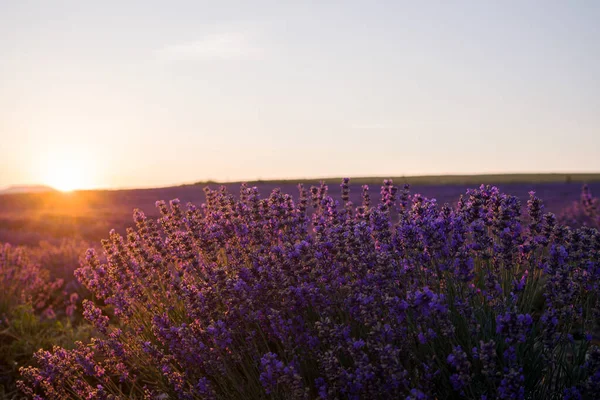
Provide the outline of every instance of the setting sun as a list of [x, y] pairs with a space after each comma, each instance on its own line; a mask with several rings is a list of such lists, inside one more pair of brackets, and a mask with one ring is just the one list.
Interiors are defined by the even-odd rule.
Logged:
[[46, 176], [45, 183], [50, 186], [62, 192], [69, 192], [74, 190], [83, 188], [87, 184], [85, 174], [81, 166], [62, 162], [64, 163], [57, 163], [49, 167]]

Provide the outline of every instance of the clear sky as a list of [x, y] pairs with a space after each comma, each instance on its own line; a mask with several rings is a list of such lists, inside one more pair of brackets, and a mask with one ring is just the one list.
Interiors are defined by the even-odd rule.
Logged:
[[336, 1], [174, 1], [0, 0], [0, 187], [15, 184], [45, 184], [75, 188], [161, 186], [208, 179], [231, 180], [263, 178], [513, 172], [600, 172], [600, 1]]

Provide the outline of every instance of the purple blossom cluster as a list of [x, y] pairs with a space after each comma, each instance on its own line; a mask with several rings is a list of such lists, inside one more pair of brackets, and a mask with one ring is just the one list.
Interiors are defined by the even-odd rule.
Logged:
[[589, 226], [600, 230], [600, 200], [592, 195], [590, 188], [586, 185], [584, 185], [581, 192], [580, 199], [564, 209], [560, 214], [560, 218], [563, 223], [573, 226]]
[[455, 206], [442, 205], [385, 180], [377, 203], [364, 186], [361, 205], [349, 202], [349, 179], [342, 180], [340, 203], [331, 197], [325, 184], [307, 189], [300, 185], [297, 199], [276, 189], [264, 199], [255, 187], [242, 186], [238, 198], [224, 189], [206, 189], [206, 204], [182, 206], [179, 200], [155, 203], [162, 216], [154, 221], [139, 210], [134, 211], [135, 229], [129, 229], [125, 238], [113, 231], [103, 243], [103, 256], [90, 249], [76, 277], [96, 298], [84, 303], [84, 315], [97, 331], [95, 339], [72, 350], [57, 348], [36, 353], [37, 366], [22, 369], [21, 389], [30, 398], [329, 399], [418, 399], [463, 398], [478, 399], [579, 398], [592, 399], [600, 397], [600, 352], [595, 341], [600, 310], [600, 232], [589, 228], [573, 229], [558, 224], [532, 191], [524, 216], [519, 200], [487, 185], [468, 191]]
[[52, 278], [49, 270], [40, 267], [36, 252], [26, 248], [0, 243], [0, 398], [11, 398], [17, 391], [15, 384], [18, 377], [18, 368], [31, 362], [32, 353], [40, 347], [47, 344], [47, 340], [58, 340], [57, 335], [62, 332], [63, 323], [69, 324], [75, 319], [74, 314], [77, 307], [78, 297], [76, 293], [67, 293], [64, 289], [62, 280]]
[[28, 305], [38, 314], [47, 319], [55, 319], [57, 311], [62, 313], [66, 310], [72, 314], [76, 304], [76, 298], [71, 299], [65, 295], [61, 289], [63, 285], [63, 279], [51, 279], [49, 271], [43, 268], [37, 263], [29, 250], [23, 247], [13, 246], [9, 244], [0, 243], [0, 329], [8, 325], [11, 313], [19, 306]]

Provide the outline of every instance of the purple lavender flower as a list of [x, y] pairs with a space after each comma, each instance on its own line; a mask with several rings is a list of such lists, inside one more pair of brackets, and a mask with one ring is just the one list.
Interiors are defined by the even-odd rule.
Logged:
[[467, 355], [462, 349], [461, 346], [455, 346], [451, 354], [448, 354], [447, 361], [453, 371], [452, 375], [450, 377], [450, 381], [454, 390], [458, 391], [462, 394], [471, 381], [471, 364], [468, 360]]
[[[349, 179], [341, 181], [341, 196], [330, 195], [324, 182], [307, 190], [300, 186], [298, 200], [278, 189], [263, 199], [256, 188], [241, 185], [239, 200], [224, 187], [206, 190], [206, 203], [198, 206], [158, 202], [158, 221], [136, 209], [133, 227], [123, 236], [113, 231], [102, 244], [103, 252], [89, 251], [76, 275], [97, 301], [83, 303], [84, 316], [95, 326], [94, 339], [84, 348], [38, 352], [38, 366], [22, 370], [24, 394], [63, 398], [72, 393], [86, 393], [101, 397], [227, 398], [442, 398], [456, 396], [476, 398], [532, 398], [557, 389], [566, 396], [594, 398], [598, 390], [597, 351], [585, 337], [596, 332], [595, 322], [600, 316], [600, 234], [590, 228], [572, 229], [561, 225], [551, 214], [543, 214], [542, 202], [532, 194], [528, 204], [529, 216], [522, 217], [520, 201], [488, 185], [467, 192], [456, 206], [442, 205], [417, 193], [410, 198], [407, 185], [400, 194], [391, 181], [384, 181], [379, 202], [372, 202], [367, 185], [362, 188], [362, 204], [355, 208], [350, 201]], [[119, 387], [132, 391], [126, 396]]]

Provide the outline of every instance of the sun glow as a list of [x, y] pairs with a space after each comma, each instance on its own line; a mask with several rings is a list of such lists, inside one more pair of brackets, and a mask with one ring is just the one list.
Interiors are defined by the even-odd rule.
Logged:
[[74, 190], [83, 188], [89, 184], [86, 180], [85, 172], [81, 167], [81, 166], [66, 162], [59, 162], [50, 166], [46, 172], [46, 176], [45, 183], [50, 186], [62, 192], [69, 192]]

